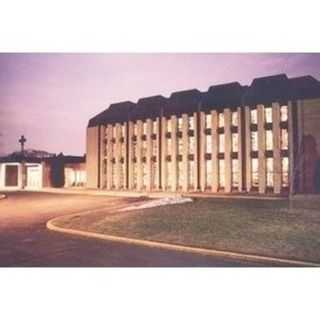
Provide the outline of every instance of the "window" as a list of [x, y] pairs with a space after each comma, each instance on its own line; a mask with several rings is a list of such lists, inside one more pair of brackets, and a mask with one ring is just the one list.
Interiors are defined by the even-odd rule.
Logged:
[[224, 113], [222, 112], [221, 111], [218, 115], [218, 127], [220, 128], [224, 127]]
[[205, 136], [206, 140], [206, 153], [210, 153], [208, 154], [212, 153], [212, 137], [211, 135], [207, 135]]
[[232, 152], [238, 152], [238, 133], [233, 133], [232, 136]]
[[224, 188], [225, 186], [225, 166], [224, 159], [220, 159], [219, 162], [219, 187]]
[[207, 160], [206, 163], [206, 188], [210, 188], [212, 183], [212, 162], [211, 160]]
[[239, 164], [238, 159], [232, 159], [232, 187], [238, 187], [239, 183]]
[[288, 121], [288, 106], [284, 106], [286, 105], [280, 107], [280, 118], [282, 122]]
[[282, 186], [284, 187], [288, 187], [289, 183], [289, 161], [288, 157], [284, 157], [283, 159], [282, 157]]
[[225, 143], [224, 134], [219, 134], [219, 153], [224, 153], [225, 147]]
[[273, 158], [267, 158], [266, 161], [267, 177], [267, 182], [266, 180], [267, 186], [268, 187], [273, 187]]
[[272, 109], [271, 107], [267, 107], [264, 109], [265, 113], [265, 122], [268, 123], [272, 123]]
[[205, 127], [206, 129], [210, 129], [212, 125], [212, 115], [210, 114], [206, 114], [205, 117]]
[[254, 187], [258, 187], [259, 183], [259, 179], [258, 166], [258, 160], [257, 158], [253, 158], [251, 159], [252, 169], [251, 168], [252, 186]]
[[257, 116], [257, 109], [251, 109], [250, 113], [251, 123], [253, 124], [257, 124], [258, 121]]
[[234, 112], [232, 112], [232, 126], [236, 126], [234, 127], [238, 126], [238, 112], [236, 111]]
[[287, 129], [281, 129], [281, 149], [283, 150], [287, 150], [288, 148], [288, 133]]
[[267, 130], [266, 133], [266, 150], [273, 150], [273, 135], [272, 130]]
[[257, 131], [252, 131], [251, 134], [251, 151], [258, 151], [258, 135]]

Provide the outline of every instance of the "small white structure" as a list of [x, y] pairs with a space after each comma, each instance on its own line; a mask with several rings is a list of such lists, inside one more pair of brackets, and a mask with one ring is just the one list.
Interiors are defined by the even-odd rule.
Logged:
[[14, 162], [5, 162], [0, 164], [0, 189], [7, 190], [30, 189], [39, 189], [43, 187], [43, 163]]

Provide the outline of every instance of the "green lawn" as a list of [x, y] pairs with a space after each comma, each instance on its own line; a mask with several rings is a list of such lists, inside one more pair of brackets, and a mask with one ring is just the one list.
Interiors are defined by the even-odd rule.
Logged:
[[290, 203], [286, 200], [257, 200], [241, 199], [237, 200], [225, 199], [196, 199], [193, 203], [165, 206], [148, 209], [125, 212], [101, 212], [91, 215], [77, 216], [71, 219], [65, 217], [55, 223], [60, 226], [113, 235], [178, 244], [255, 254], [320, 262], [320, 210], [318, 205], [313, 205], [309, 209], [305, 209], [305, 203], [297, 202]]

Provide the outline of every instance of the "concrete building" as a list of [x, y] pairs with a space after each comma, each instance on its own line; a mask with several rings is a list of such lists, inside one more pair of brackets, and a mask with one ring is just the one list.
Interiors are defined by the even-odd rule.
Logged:
[[250, 193], [288, 195], [290, 193], [314, 193], [320, 191], [320, 131], [318, 127], [320, 122], [320, 82], [310, 76], [289, 79], [285, 74], [254, 79], [250, 86], [243, 86], [236, 82], [209, 87], [208, 92], [201, 92], [196, 89], [172, 93], [169, 98], [157, 96], [140, 99], [136, 104], [129, 101], [110, 105], [110, 107], [90, 120], [87, 129], [87, 187], [114, 190], [191, 192], [226, 193]]

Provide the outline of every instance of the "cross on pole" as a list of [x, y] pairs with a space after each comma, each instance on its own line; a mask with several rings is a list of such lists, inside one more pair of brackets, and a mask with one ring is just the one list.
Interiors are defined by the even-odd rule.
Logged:
[[19, 140], [19, 142], [21, 145], [21, 153], [25, 152], [24, 151], [24, 145], [27, 140], [26, 139], [24, 136], [25, 135], [22, 135]]

